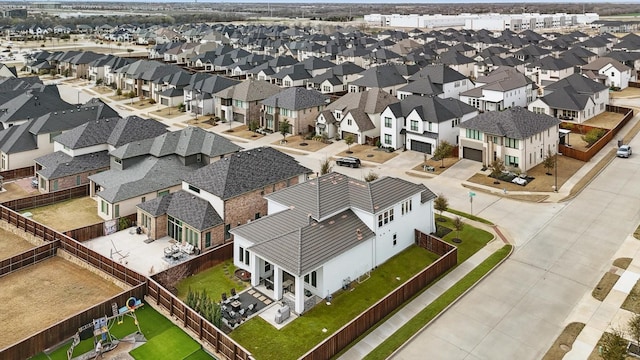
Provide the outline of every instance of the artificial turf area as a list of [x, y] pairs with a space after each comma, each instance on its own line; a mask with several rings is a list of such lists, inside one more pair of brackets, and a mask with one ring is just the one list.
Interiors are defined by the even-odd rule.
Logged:
[[[204, 351], [199, 344], [181, 329], [148, 305], [146, 305], [135, 311], [141, 330], [147, 340], [144, 344], [131, 351], [130, 355], [136, 359], [183, 359], [196, 360], [213, 358]], [[122, 324], [115, 323], [111, 329], [111, 334], [119, 339], [136, 332], [137, 328], [132, 317], [125, 316]], [[31, 359], [37, 360], [67, 360], [66, 352], [70, 346], [70, 342], [48, 354], [41, 353]], [[74, 349], [73, 356], [75, 357], [93, 350], [93, 337], [82, 341]]]

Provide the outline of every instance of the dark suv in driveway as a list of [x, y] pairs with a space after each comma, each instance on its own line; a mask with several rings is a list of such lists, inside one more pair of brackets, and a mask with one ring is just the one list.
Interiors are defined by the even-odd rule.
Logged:
[[340, 166], [345, 166], [349, 167], [356, 168], [360, 167], [361, 165], [360, 159], [353, 157], [342, 157], [344, 158], [339, 158], [336, 160], [336, 164]]

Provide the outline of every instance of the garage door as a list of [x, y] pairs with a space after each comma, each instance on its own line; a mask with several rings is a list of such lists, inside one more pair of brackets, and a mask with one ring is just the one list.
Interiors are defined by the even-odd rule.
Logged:
[[415, 140], [411, 140], [411, 150], [412, 150], [428, 154], [431, 154], [431, 144], [429, 143], [422, 142]]
[[351, 135], [353, 138], [355, 143], [356, 142], [358, 141], [358, 137], [357, 134], [345, 131], [342, 131], [342, 139], [346, 139], [347, 136]]
[[480, 162], [482, 162], [482, 150], [472, 149], [474, 148], [463, 147], [463, 158], [472, 160]]

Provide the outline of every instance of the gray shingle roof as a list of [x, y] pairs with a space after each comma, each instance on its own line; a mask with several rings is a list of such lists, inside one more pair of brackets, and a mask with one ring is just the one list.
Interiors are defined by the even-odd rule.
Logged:
[[292, 157], [270, 147], [263, 147], [255, 149], [243, 151], [228, 156], [204, 167], [184, 177], [185, 182], [224, 200], [277, 183], [281, 181], [312, 172], [311, 170], [301, 165]]
[[590, 99], [589, 94], [582, 94], [574, 92], [568, 85], [567, 87], [561, 89], [557, 89], [539, 99], [552, 108], [559, 109], [563, 109], [581, 111], [585, 110], [585, 108]]
[[489, 134], [501, 136], [505, 136], [510, 138], [523, 140], [550, 128], [555, 127], [561, 122], [557, 119], [545, 114], [537, 114], [518, 106], [501, 111], [486, 112], [459, 124], [460, 128], [477, 130]]
[[233, 86], [223, 89], [215, 94], [217, 97], [230, 99], [236, 99], [249, 102], [262, 100], [281, 91], [281, 87], [262, 80], [258, 80], [251, 78]]
[[242, 150], [242, 147], [236, 145], [224, 137], [215, 133], [204, 130], [198, 127], [189, 126], [189, 127], [176, 131], [165, 133], [155, 137], [131, 142], [119, 147], [111, 152], [111, 155], [121, 159], [126, 159], [149, 154], [157, 157], [161, 157], [174, 154], [185, 157], [197, 154], [202, 154], [209, 157], [216, 157]]
[[437, 97], [427, 97], [412, 95], [405, 98], [398, 103], [389, 105], [389, 109], [393, 112], [396, 117], [402, 117], [406, 118], [413, 110], [417, 111], [421, 118], [425, 121], [440, 123], [440, 122], [462, 117], [463, 115], [477, 111], [477, 109], [456, 99], [450, 98], [444, 99]]
[[209, 202], [185, 191], [181, 190], [176, 192], [147, 201], [138, 205], [137, 207], [155, 217], [164, 214], [166, 214], [180, 220], [199, 231], [203, 231], [223, 223], [222, 219]]
[[102, 151], [73, 157], [61, 151], [58, 151], [35, 159], [34, 161], [44, 167], [36, 173], [49, 180], [52, 180], [64, 177], [91, 171], [108, 168], [110, 159], [107, 151]]
[[102, 119], [86, 123], [70, 130], [56, 137], [55, 141], [72, 149], [77, 149], [100, 144], [107, 144], [117, 147], [126, 143], [154, 137], [167, 132], [166, 125], [154, 120], [141, 118], [136, 116], [130, 116], [124, 119], [118, 118]]
[[371, 88], [384, 88], [407, 83], [407, 80], [399, 73], [395, 67], [387, 65], [377, 66], [368, 69], [359, 74], [363, 76], [349, 83], [349, 84]]
[[545, 91], [552, 91], [556, 89], [561, 89], [569, 86], [574, 92], [582, 94], [594, 94], [603, 90], [607, 89], [607, 86], [598, 82], [592, 80], [580, 74], [575, 73], [573, 74], [545, 87]]
[[287, 109], [295, 111], [325, 105], [328, 97], [314, 89], [308, 89], [297, 87], [293, 87], [282, 90], [282, 91], [267, 98], [262, 101], [264, 105]]

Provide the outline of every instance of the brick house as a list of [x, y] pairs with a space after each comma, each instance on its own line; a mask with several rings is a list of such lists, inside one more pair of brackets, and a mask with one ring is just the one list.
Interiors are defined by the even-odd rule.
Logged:
[[166, 196], [137, 205], [138, 224], [153, 239], [169, 236], [179, 241], [190, 243], [199, 249], [206, 250], [231, 240], [230, 229], [264, 216], [268, 213], [267, 204], [264, 195], [305, 181], [312, 171], [301, 165], [292, 157], [270, 147], [263, 147], [232, 154], [199, 169], [185, 176], [180, 190], [172, 194], [170, 198]]

